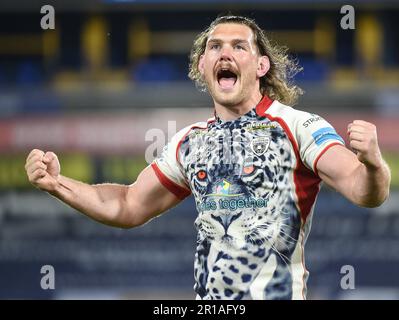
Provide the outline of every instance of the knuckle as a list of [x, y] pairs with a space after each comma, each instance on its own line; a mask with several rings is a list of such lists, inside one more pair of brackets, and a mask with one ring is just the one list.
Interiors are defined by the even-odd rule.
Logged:
[[36, 168], [40, 168], [42, 163], [42, 162], [38, 160], [34, 162], [34, 167]]
[[37, 161], [39, 161], [41, 157], [38, 155], [36, 154], [32, 156], [29, 162], [34, 163]]
[[42, 155], [44, 152], [41, 150], [37, 149], [33, 149], [32, 153], [36, 155]]
[[38, 178], [37, 176], [38, 179], [43, 177], [45, 175], [45, 171], [41, 169], [39, 169], [38, 172]]

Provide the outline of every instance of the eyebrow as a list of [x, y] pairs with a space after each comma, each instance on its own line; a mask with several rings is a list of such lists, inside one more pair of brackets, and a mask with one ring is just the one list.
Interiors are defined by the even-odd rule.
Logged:
[[[233, 39], [230, 41], [228, 41], [234, 44], [242, 43], [247, 44], [249, 44], [249, 41], [242, 39]], [[224, 41], [221, 39], [216, 38], [212, 39], [211, 39], [206, 43], [221, 43]]]

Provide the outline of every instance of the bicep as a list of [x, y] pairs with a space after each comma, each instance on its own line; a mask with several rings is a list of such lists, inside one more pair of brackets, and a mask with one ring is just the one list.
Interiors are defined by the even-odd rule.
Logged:
[[351, 190], [353, 182], [353, 174], [358, 168], [360, 164], [355, 154], [342, 145], [335, 145], [327, 150], [322, 156], [317, 163], [317, 169], [319, 177], [328, 185], [349, 198], [351, 197]]
[[178, 198], [161, 184], [153, 169], [148, 165], [140, 174], [135, 182], [129, 186], [126, 196], [127, 207], [134, 216], [135, 225], [140, 225], [157, 216], [178, 204], [182, 200]]

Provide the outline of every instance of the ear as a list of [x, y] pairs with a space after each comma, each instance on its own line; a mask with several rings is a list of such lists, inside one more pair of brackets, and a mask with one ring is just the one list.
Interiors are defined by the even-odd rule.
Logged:
[[204, 73], [204, 55], [201, 55], [198, 63], [198, 69], [203, 77]]
[[270, 67], [270, 62], [268, 56], [262, 56], [258, 58], [259, 60], [258, 59], [257, 77], [260, 78], [262, 77], [269, 71]]

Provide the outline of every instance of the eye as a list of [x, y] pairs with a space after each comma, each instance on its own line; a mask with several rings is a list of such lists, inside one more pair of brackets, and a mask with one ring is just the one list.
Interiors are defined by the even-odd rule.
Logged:
[[245, 166], [243, 169], [243, 173], [246, 175], [248, 175], [254, 172], [254, 168], [255, 169], [253, 165], [248, 165], [250, 166]]
[[211, 44], [210, 47], [210, 49], [219, 49], [220, 45], [218, 44]]
[[243, 50], [245, 48], [241, 45], [235, 45], [235, 48], [241, 50]]
[[202, 170], [201, 170], [197, 173], [197, 177], [199, 180], [203, 180], [206, 179], [207, 175], [206, 171]]

